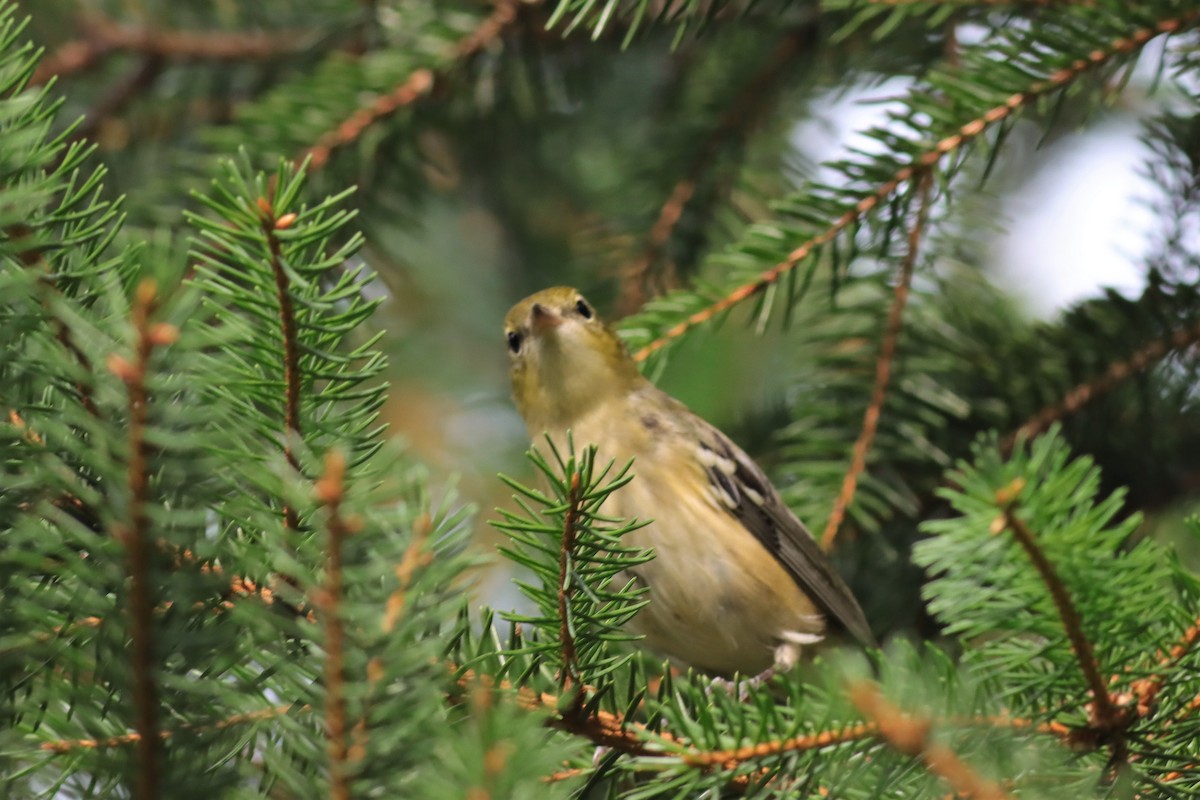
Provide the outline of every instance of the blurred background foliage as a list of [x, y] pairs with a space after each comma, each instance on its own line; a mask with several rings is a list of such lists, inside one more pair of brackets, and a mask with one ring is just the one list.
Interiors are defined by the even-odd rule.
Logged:
[[[550, 284], [576, 284], [640, 346], [656, 330], [776, 263], [794, 232], [781, 223], [776, 250], [755, 247], [753, 224], [811, 219], [794, 201], [813, 182], [878, 185], [867, 166], [897, 129], [940, 122], [900, 101], [913, 86], [954, 106], [954, 83], [929, 77], [1019, 45], [1023, 31], [1070, 41], [1069, 4], [650, 0], [556, 3], [453, 0], [19, 0], [17, 13], [31, 18], [26, 34], [47, 51], [34, 81], [54, 80], [65, 104], [58, 123], [93, 141], [109, 171], [104, 191], [124, 198], [124, 240], [141, 241], [144, 270], [174, 281], [189, 270], [179, 199], [207, 185], [217, 160], [244, 148], [257, 166], [312, 156], [312, 197], [350, 185], [366, 245], [358, 256], [378, 274], [365, 293], [384, 302], [375, 317], [392, 387], [383, 415], [390, 428], [441, 474], [461, 474], [466, 498], [485, 508], [505, 501], [496, 471], [516, 469], [528, 438], [509, 401], [500, 320], [513, 301]], [[1147, 345], [1193, 325], [1197, 316], [1196, 207], [1198, 163], [1194, 34], [1131, 50], [1006, 123], [978, 149], [948, 157], [956, 171], [939, 174], [879, 431], [841, 536], [866, 542], [837, 553], [880, 632], [930, 624], [918, 599], [920, 575], [907, 561], [917, 521], [945, 513], [933, 491], [980, 430], [1010, 432]], [[760, 457], [816, 534], [822, 529], [847, 469], [868, 402], [911, 203], [907, 194], [840, 246], [814, 255], [815, 262], [718, 326], [699, 326], [651, 365], [661, 383]], [[1065, 433], [1076, 450], [1096, 457], [1108, 486], [1129, 485], [1132, 505], [1150, 511], [1145, 529], [1177, 532], [1200, 487], [1200, 429], [1194, 339], [1130, 370], [1066, 420]], [[1137, 247], [1083, 201], [1055, 217], [1046, 186], [1078, 179], [1063, 168], [1073, 150], [1101, 135], [1085, 171], [1126, 189], [1121, 217]], [[1063, 253], [1064, 217], [1084, 219], [1084, 234], [1125, 262], [1123, 294], [1103, 292], [1104, 270], [1070, 254], [1049, 270], [1020, 253]], [[1126, 33], [1178, 6], [1158, 1], [1123, 16], [1120, 3], [1080, 12], [1088, 36]], [[1131, 183], [1115, 160], [1132, 141], [1143, 181]], [[1052, 288], [1056, 274], [1082, 276], [1069, 305]], [[880, 124], [872, 138], [848, 132]], [[1033, 234], [1026, 221], [1052, 220]]]

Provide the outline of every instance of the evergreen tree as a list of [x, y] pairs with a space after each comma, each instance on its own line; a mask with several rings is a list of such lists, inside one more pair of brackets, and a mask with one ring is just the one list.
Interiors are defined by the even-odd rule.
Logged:
[[[1200, 795], [1200, 585], [1191, 566], [1200, 519], [1191, 515], [1200, 466], [1200, 266], [1195, 229], [1200, 168], [1200, 9], [1190, 2], [565, 0], [148, 3], [5, 0], [0, 11], [0, 786], [3, 797], [839, 797], [1184, 797]], [[853, 585], [884, 648], [873, 652], [827, 649], [789, 675], [728, 691], [637, 649], [623, 626], [646, 600], [622, 571], [653, 556], [622, 539], [645, 521], [603, 517], [603, 500], [637, 478], [638, 465], [609, 464], [585, 441], [564, 452], [540, 445], [488, 483], [516, 495], [493, 519], [526, 604], [493, 612], [478, 586], [490, 559], [468, 545], [479, 513], [386, 432], [399, 382], [451, 381], [476, 367], [466, 352], [487, 341], [492, 375], [504, 369], [498, 309], [550, 283], [578, 284], [611, 315], [643, 368], [724, 424], [762, 463]], [[1149, 153], [1144, 171], [1163, 188], [1139, 296], [1109, 292], [1037, 321], [988, 279], [988, 244], [1005, 196], [1039, 169], [1037, 144], [1067, 141], [1138, 96], [1156, 109], [1138, 120]], [[815, 168], [794, 131], [827, 93], [887, 78], [907, 87], [869, 142]], [[436, 237], [452, 238], [470, 223], [482, 264], [443, 264]], [[753, 391], [718, 392], [735, 369]]]

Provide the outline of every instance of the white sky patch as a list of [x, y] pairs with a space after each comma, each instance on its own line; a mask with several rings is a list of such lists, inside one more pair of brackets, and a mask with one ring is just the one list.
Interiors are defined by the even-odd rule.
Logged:
[[1110, 287], [1130, 296], [1139, 293], [1145, 282], [1143, 262], [1157, 223], [1146, 201], [1157, 194], [1157, 189], [1142, 172], [1148, 151], [1139, 138], [1141, 127], [1134, 118], [1105, 121], [1087, 131], [1058, 140], [1045, 154], [1047, 165], [1007, 200], [1008, 232], [996, 242], [993, 265], [996, 279], [1028, 303], [1031, 312], [1045, 316], [1064, 306], [1098, 293], [1102, 287]]
[[[1142, 171], [1148, 151], [1139, 139], [1141, 126], [1132, 115], [1104, 121], [1085, 131], [1062, 138], [1040, 156], [1047, 160], [1039, 172], [1005, 200], [1007, 232], [995, 241], [990, 273], [995, 280], [1025, 302], [1032, 313], [1048, 316], [1074, 302], [1098, 294], [1103, 286], [1136, 295], [1144, 284], [1143, 262], [1156, 221], [1145, 202], [1159, 193]], [[887, 122], [887, 111], [903, 108], [899, 100], [913, 83], [907, 79], [893, 78], [877, 84], [864, 84], [844, 92], [830, 92], [812, 101], [812, 116], [794, 127], [792, 144], [816, 163], [847, 157], [852, 147], [876, 154], [883, 146], [861, 132]], [[841, 179], [839, 173], [821, 165], [811, 177], [818, 181], [835, 183]]]

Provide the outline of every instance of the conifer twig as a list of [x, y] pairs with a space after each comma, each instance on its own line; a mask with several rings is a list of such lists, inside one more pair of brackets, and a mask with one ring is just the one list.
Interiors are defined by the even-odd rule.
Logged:
[[[317, 171], [327, 164], [333, 152], [358, 140], [369, 127], [430, 93], [438, 77], [438, 73], [428, 68], [418, 68], [390, 91], [376, 98], [369, 104], [358, 109], [334, 128], [323, 135], [297, 159], [298, 163], [308, 162], [310, 171]], [[491, 14], [478, 26], [460, 40], [455, 49], [454, 63], [459, 63], [476, 55], [501, 36], [518, 18], [519, 3], [515, 0], [498, 0]], [[533, 5], [541, 0], [535, 0], [524, 5]]]
[[1190, 347], [1200, 342], [1200, 321], [1176, 330], [1164, 337], [1149, 342], [1138, 349], [1129, 357], [1113, 363], [1101, 374], [1072, 388], [1057, 402], [1043, 408], [1025, 422], [1015, 431], [1004, 438], [1001, 443], [1002, 452], [1010, 452], [1019, 439], [1031, 437], [1048, 429], [1053, 423], [1073, 414], [1097, 398], [1111, 391], [1126, 380], [1143, 372], [1173, 352]]
[[[262, 215], [260, 224], [269, 250], [269, 265], [275, 280], [284, 352], [285, 405], [284, 455], [291, 468], [299, 473], [301, 468], [289, 442], [292, 435], [301, 433], [300, 416], [301, 377], [297, 319], [290, 292], [290, 279], [284, 267], [281, 242], [276, 231], [290, 225], [289, 215], [278, 218], [270, 200], [261, 196], [258, 200], [258, 207]], [[298, 518], [294, 508], [287, 506], [284, 511], [286, 528], [294, 531], [298, 526]]]
[[797, 247], [781, 262], [760, 273], [756, 278], [735, 288], [719, 299], [682, 320], [633, 354], [635, 361], [641, 361], [696, 326], [703, 324], [772, 286], [794, 269], [817, 248], [832, 241], [893, 195], [904, 184], [920, 178], [945, 157], [1042, 96], [1064, 87], [1084, 73], [1104, 65], [1116, 57], [1133, 53], [1158, 36], [1175, 33], [1200, 22], [1200, 10], [1189, 10], [1114, 40], [1106, 48], [1098, 48], [1053, 73], [1049, 78], [1032, 83], [1027, 89], [1010, 95], [1007, 100], [960, 126], [955, 133], [940, 140], [930, 149], [919, 155], [827, 226]]
[[134, 52], [163, 59], [220, 62], [267, 60], [300, 51], [314, 33], [307, 31], [286, 30], [267, 32], [248, 32], [222, 31], [200, 32], [147, 27], [134, 28], [120, 25], [98, 14], [92, 13], [83, 19], [84, 35], [61, 46], [41, 61], [29, 82], [35, 86], [43, 85], [53, 77], [62, 77], [89, 70], [111, 55], [122, 52]]
[[878, 726], [871, 723], [857, 723], [839, 729], [799, 735], [790, 738], [764, 741], [738, 748], [723, 750], [693, 750], [683, 753], [682, 760], [687, 764], [700, 767], [718, 767], [730, 770], [743, 762], [758, 758], [763, 758], [787, 752], [799, 752], [815, 750], [870, 738], [878, 733]]
[[[183, 732], [203, 733], [217, 731], [249, 722], [261, 722], [291, 712], [304, 713], [312, 711], [310, 706], [281, 705], [262, 710], [234, 715], [210, 724], [183, 724], [174, 730], [164, 729], [158, 731], [158, 737], [165, 740]], [[58, 755], [68, 754], [73, 751], [83, 749], [101, 749], [117, 747], [140, 742], [142, 737], [136, 731], [124, 735], [100, 739], [69, 739], [44, 742], [39, 745], [39, 749]]]
[[325, 653], [325, 720], [327, 729], [331, 797], [335, 800], [350, 800], [350, 779], [348, 773], [349, 743], [347, 733], [347, 713], [345, 696], [345, 634], [341, 617], [344, 573], [343, 550], [345, 539], [354, 532], [354, 523], [343, 516], [341, 508], [344, 497], [345, 458], [338, 450], [331, 450], [326, 456], [324, 473], [314, 487], [316, 499], [327, 511], [326, 530], [328, 535], [325, 582], [322, 588], [318, 605], [324, 617], [325, 631], [323, 646]]
[[564, 690], [573, 690], [580, 702], [583, 698], [582, 683], [578, 674], [577, 654], [572, 630], [570, 604], [573, 582], [571, 578], [573, 552], [582, 497], [580, 477], [576, 471], [571, 477], [567, 509], [565, 514], [559, 560], [558, 605], [563, 666], [560, 676], [560, 684]]
[[129, 434], [127, 476], [129, 498], [127, 520], [113, 525], [113, 536], [125, 547], [130, 584], [129, 608], [131, 644], [131, 669], [135, 723], [138, 740], [137, 796], [143, 800], [157, 800], [160, 794], [161, 742], [158, 718], [158, 696], [153, 635], [156, 602], [153, 595], [149, 520], [146, 508], [149, 498], [148, 390], [146, 384], [151, 356], [155, 348], [172, 343], [179, 333], [172, 325], [151, 322], [156, 299], [156, 288], [153, 280], [144, 280], [137, 289], [132, 314], [137, 340], [135, 359], [131, 362], [118, 355], [109, 356], [108, 369], [126, 385], [128, 396]]
[[674, 186], [649, 232], [640, 256], [621, 270], [622, 276], [618, 302], [619, 314], [630, 314], [642, 306], [646, 299], [649, 274], [662, 255], [687, 205], [693, 197], [705, 170], [713, 161], [727, 142], [745, 138], [760, 119], [773, 89], [787, 72], [788, 67], [799, 53], [814, 40], [817, 25], [809, 24], [787, 32], [742, 88], [737, 92], [735, 100], [701, 145], [684, 175]]
[[929, 771], [945, 780], [958, 796], [986, 800], [1009, 800], [1010, 796], [998, 785], [982, 777], [950, 748], [932, 741], [930, 735], [931, 724], [929, 720], [911, 717], [884, 698], [876, 685], [868, 681], [856, 681], [849, 686], [848, 693], [852, 702], [864, 715], [873, 721], [881, 737], [895, 750], [911, 757], [921, 759]]
[[846, 512], [855, 495], [858, 480], [865, 469], [868, 455], [876, 433], [889, 382], [891, 367], [903, 321], [903, 312], [906, 305], [922, 236], [927, 219], [932, 185], [932, 173], [925, 173], [917, 188], [917, 215], [908, 233], [907, 251], [902, 261], [876, 364], [876, 373], [870, 401], [864, 415], [861, 430], [853, 448], [851, 464], [846, 473], [820, 541], [822, 549], [828, 552], [832, 549]]
[[1083, 632], [1082, 619], [1069, 593], [1059, 577], [1056, 570], [1037, 543], [1035, 535], [1015, 512], [1019, 495], [1024, 487], [1024, 481], [1020, 477], [996, 493], [996, 501], [1003, 515], [993, 522], [993, 532], [1010, 531], [1030, 559], [1050, 593], [1086, 682], [1094, 698], [1090, 716], [1093, 727], [1102, 732], [1111, 732], [1121, 724], [1120, 712], [1113, 703], [1105, 685], [1091, 643]]

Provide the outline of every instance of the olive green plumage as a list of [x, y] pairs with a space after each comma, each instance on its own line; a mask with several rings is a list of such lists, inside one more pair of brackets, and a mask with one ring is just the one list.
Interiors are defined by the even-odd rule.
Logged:
[[800, 657], [800, 648], [823, 640], [828, 621], [867, 644], [874, 644], [870, 629], [853, 595], [809, 534], [754, 462], [721, 432], [649, 382], [638, 370], [617, 334], [600, 320], [586, 300], [573, 288], [555, 286], [516, 303], [505, 318], [505, 333], [511, 357], [514, 400], [534, 439], [546, 434], [562, 447], [569, 429], [577, 443], [595, 443], [601, 460], [634, 461], [634, 481], [611, 496], [603, 511], [616, 516], [654, 520], [650, 525], [631, 534], [636, 544], [654, 548], [657, 557], [633, 575], [649, 589], [649, 603], [631, 623], [649, 647], [681, 662], [719, 674], [755, 674], [771, 667], [789, 667]]

